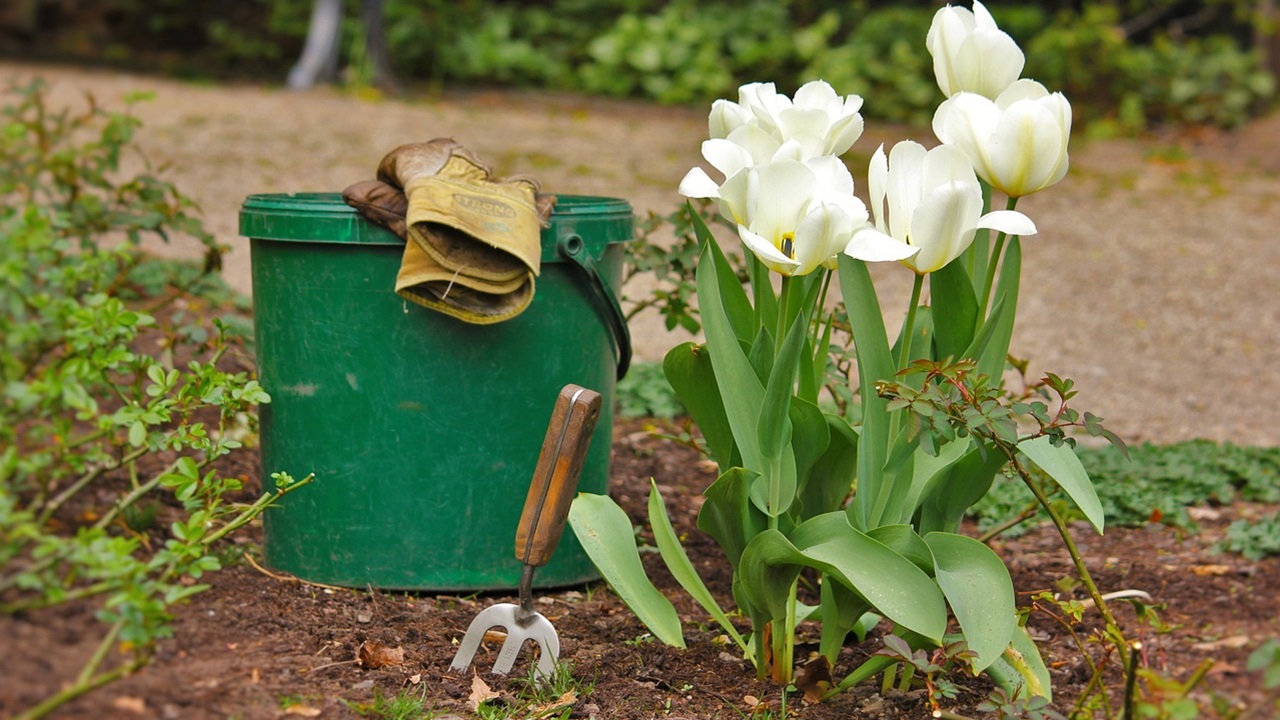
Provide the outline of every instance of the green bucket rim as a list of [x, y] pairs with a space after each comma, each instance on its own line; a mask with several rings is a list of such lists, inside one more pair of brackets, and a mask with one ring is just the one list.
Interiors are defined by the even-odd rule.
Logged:
[[[253, 239], [293, 242], [312, 242], [336, 244], [385, 245], [403, 246], [404, 241], [384, 227], [366, 220], [336, 192], [254, 193], [246, 197], [240, 210], [239, 227], [240, 235]], [[557, 196], [557, 201], [552, 217], [554, 227], [556, 221], [618, 221], [631, 223], [633, 212], [627, 200], [608, 197], [566, 194]], [[560, 239], [544, 228], [541, 240], [544, 251], [544, 261], [553, 261], [555, 248]], [[630, 239], [629, 231], [623, 239], [607, 239], [601, 244], [596, 233], [584, 234], [583, 241], [595, 244], [591, 249], [596, 254], [605, 245], [622, 242]]]

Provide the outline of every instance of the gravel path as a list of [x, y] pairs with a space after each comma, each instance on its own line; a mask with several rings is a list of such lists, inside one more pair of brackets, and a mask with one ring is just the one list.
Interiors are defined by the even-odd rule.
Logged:
[[[1127, 440], [1166, 442], [1198, 438], [1264, 445], [1280, 445], [1280, 292], [1272, 275], [1280, 263], [1280, 116], [1275, 115], [1235, 134], [1204, 137], [1184, 153], [1171, 153], [1168, 141], [1074, 143], [1072, 172], [1063, 183], [1018, 205], [1038, 223], [1040, 235], [1024, 242], [1024, 287], [1013, 351], [1030, 359], [1033, 372], [1052, 371], [1075, 379], [1081, 392], [1076, 406], [1096, 412]], [[156, 96], [137, 110], [144, 123], [140, 141], [152, 163], [167, 166], [167, 176], [202, 205], [208, 229], [233, 248], [224, 265], [228, 282], [250, 293], [248, 243], [237, 235], [238, 210], [245, 195], [261, 192], [334, 191], [371, 176], [383, 153], [401, 143], [448, 135], [476, 151], [504, 174], [527, 172], [539, 177], [548, 191], [626, 197], [638, 212], [669, 212], [682, 200], [674, 191], [705, 137], [705, 111], [565, 96], [516, 93], [477, 93], [433, 99], [379, 100], [323, 89], [297, 93], [266, 85], [205, 86], [105, 71], [0, 63], [0, 75], [17, 79], [38, 75], [51, 81], [57, 101], [80, 106], [79, 93], [88, 91], [113, 108], [128, 91], [151, 90]], [[682, 338], [666, 333], [654, 318], [640, 317], [633, 327], [639, 358], [654, 360]], [[905, 304], [910, 281], [900, 268], [879, 268], [884, 306]], [[873, 122], [854, 150], [867, 157], [879, 142], [893, 143], [900, 131]], [[195, 247], [179, 242], [161, 252], [190, 255]]]

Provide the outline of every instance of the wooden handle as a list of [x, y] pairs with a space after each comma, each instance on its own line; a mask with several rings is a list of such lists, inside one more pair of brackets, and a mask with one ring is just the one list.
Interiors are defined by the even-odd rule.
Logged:
[[562, 534], [570, 505], [577, 488], [578, 479], [602, 405], [602, 396], [594, 391], [571, 384], [562, 389], [555, 404], [517, 530], [515, 548], [517, 559], [527, 565], [539, 567], [548, 562]]

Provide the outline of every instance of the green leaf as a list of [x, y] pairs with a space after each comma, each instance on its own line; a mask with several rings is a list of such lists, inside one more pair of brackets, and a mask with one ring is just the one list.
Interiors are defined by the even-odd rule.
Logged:
[[623, 510], [608, 496], [580, 493], [570, 506], [569, 521], [581, 545], [604, 578], [643, 624], [661, 641], [677, 647], [685, 647], [679, 618], [672, 604], [648, 579], [640, 560], [631, 523]]
[[666, 511], [664, 502], [655, 481], [651, 479], [651, 490], [648, 505], [649, 520], [660, 555], [672, 575], [680, 584], [721, 626], [744, 651], [748, 646], [709, 591], [693, 566], [679, 540]]
[[767, 458], [777, 458], [783, 446], [791, 440], [792, 425], [789, 416], [791, 401], [795, 392], [795, 379], [800, 357], [807, 331], [807, 321], [803, 312], [793, 322], [774, 361], [764, 395], [764, 399], [757, 426], [757, 437], [761, 454]]
[[1024, 627], [1015, 626], [1011, 639], [1000, 658], [986, 668], [985, 672], [997, 686], [1001, 687], [1012, 697], [1041, 697], [1052, 701], [1051, 677], [1037, 647]]
[[664, 374], [677, 396], [701, 431], [712, 457], [718, 464], [722, 472], [735, 464], [736, 448], [715, 377], [709, 354], [705, 346], [691, 342], [687, 342], [675, 347], [667, 353], [663, 363]]
[[[837, 498], [825, 505], [811, 503], [821, 503], [821, 495], [809, 493], [807, 489], [811, 484], [821, 488], [824, 484], [830, 486], [832, 478], [824, 476], [815, 476], [814, 467], [825, 455], [831, 440], [831, 434], [828, 417], [817, 406], [795, 396], [791, 399], [790, 420], [793, 428], [791, 444], [796, 466], [797, 483], [794, 493], [795, 501], [790, 509], [795, 512], [797, 503], [805, 517], [837, 509], [849, 490], [856, 467], [847, 468], [844, 477], [844, 488]], [[848, 426], [840, 417], [834, 420]], [[804, 504], [807, 500], [810, 504], [806, 510]], [[834, 478], [837, 485], [840, 478]]]
[[911, 525], [902, 524], [884, 525], [869, 531], [867, 535], [888, 547], [909, 560], [927, 574], [932, 574], [935, 570], [933, 555], [927, 544]]
[[1072, 448], [1066, 444], [1054, 446], [1047, 435], [1019, 442], [1017, 448], [1051, 477], [1068, 494], [1099, 534], [1103, 534], [1105, 522], [1104, 511], [1087, 472]]
[[717, 255], [710, 244], [704, 247], [696, 273], [701, 315], [715, 377], [725, 407], [726, 417], [745, 465], [759, 472], [764, 466], [757, 442], [757, 424], [765, 390], [742, 350], [725, 311], [716, 272]]
[[811, 564], [782, 533], [774, 529], [767, 529], [754, 537], [745, 549], [739, 569], [743, 591], [751, 608], [762, 612], [770, 620], [785, 618], [793, 584], [802, 570]]
[[863, 424], [859, 437], [858, 460], [858, 492], [849, 510], [851, 519], [864, 529], [871, 525], [871, 510], [884, 479], [884, 465], [887, 457], [889, 440], [889, 417], [885, 409], [886, 402], [876, 391], [876, 382], [890, 380], [895, 372], [877, 295], [865, 263], [842, 254], [838, 258], [840, 282], [855, 343], [861, 395]]
[[[843, 584], [828, 577], [824, 577], [820, 589], [821, 602], [819, 607], [821, 620], [820, 653], [834, 665], [848, 633], [856, 629], [861, 618], [868, 614], [871, 605]], [[866, 633], [861, 632], [859, 639]]]
[[986, 322], [993, 322], [990, 338], [982, 354], [978, 359], [977, 371], [994, 379], [1000, 378], [1004, 370], [1013, 331], [1019, 294], [1021, 265], [1021, 245], [1018, 237], [1010, 237], [1004, 252], [993, 297], [1003, 307], [997, 318], [994, 310]]
[[695, 234], [703, 248], [703, 254], [709, 253], [715, 260], [714, 266], [717, 277], [717, 284], [720, 289], [720, 296], [726, 315], [737, 337], [744, 342], [750, 342], [755, 334], [754, 312], [743, 286], [700, 215], [690, 206], [689, 210], [692, 218]]
[[976, 653], [975, 667], [980, 670], [992, 664], [1002, 653], [1016, 627], [1014, 588], [1007, 569], [1000, 557], [978, 540], [957, 534], [934, 532], [923, 536], [933, 555], [936, 580], [951, 606], [970, 649]]
[[958, 445], [962, 451], [967, 445], [969, 450], [943, 471], [933, 478], [922, 494], [920, 504], [920, 518], [918, 526], [923, 534], [933, 531], [955, 532], [968, 509], [983, 498], [991, 488], [996, 475], [1007, 462], [1005, 455], [991, 448], [970, 442], [953, 441], [946, 446]]
[[767, 527], [767, 517], [749, 501], [750, 487], [758, 474], [742, 468], [733, 468], [723, 474], [704, 491], [704, 501], [697, 520], [698, 528], [713, 537], [724, 551], [735, 573], [738, 569], [743, 552], [750, 541]]
[[839, 580], [868, 600], [876, 610], [895, 622], [934, 641], [939, 641], [945, 630], [947, 614], [943, 596], [933, 579], [908, 559], [851, 526], [843, 512], [834, 512], [815, 517], [796, 527], [789, 537], [814, 567]]

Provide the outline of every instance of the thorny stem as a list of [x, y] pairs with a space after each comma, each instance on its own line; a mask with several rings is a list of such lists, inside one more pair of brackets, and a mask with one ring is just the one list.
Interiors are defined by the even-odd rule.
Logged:
[[1034, 516], [1039, 508], [1039, 503], [1033, 503], [1020, 512], [1019, 514], [1003, 522], [984, 533], [977, 538], [981, 542], [985, 544], [1006, 531], [1024, 522]]
[[38, 524], [43, 525], [70, 499], [101, 475], [105, 471], [117, 469], [136, 460], [149, 452], [150, 448], [139, 448], [125, 456], [115, 463], [108, 465], [103, 465], [87, 472], [74, 483], [47, 504], [38, 519]]
[[[1011, 465], [1051, 518], [1071, 557], [1076, 570], [1108, 627], [1114, 630], [1117, 635], [1121, 635], [1119, 625], [1110, 611], [1102, 595], [1087, 568], [1082, 556], [1064, 519], [1052, 506], [1042, 488], [1031, 478], [1029, 473], [1019, 462], [1014, 448], [1001, 443], [1001, 447], [1010, 461]], [[1117, 647], [1123, 661], [1127, 662], [1127, 649], [1122, 643], [1117, 643]]]

